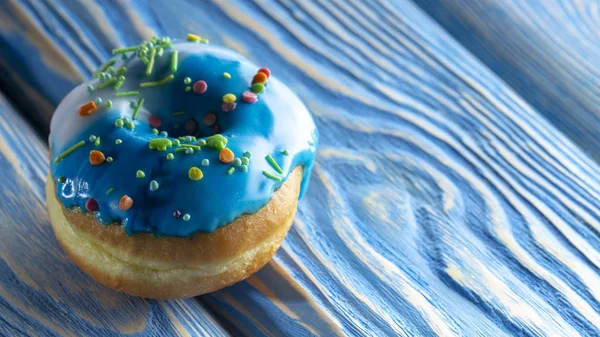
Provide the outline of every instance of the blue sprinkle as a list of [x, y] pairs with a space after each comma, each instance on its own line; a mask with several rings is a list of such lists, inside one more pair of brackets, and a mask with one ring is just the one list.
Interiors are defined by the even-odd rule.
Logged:
[[89, 138], [90, 143], [91, 142], [94, 142], [95, 141], [97, 137], [95, 135], [91, 135]]
[[91, 85], [87, 85], [86, 89], [87, 89], [88, 92], [92, 92], [94, 91], [94, 87]]
[[152, 180], [150, 183], [150, 188], [149, 186], [150, 191], [156, 191], [159, 187], [159, 185], [157, 181], [156, 180]]
[[185, 152], [187, 154], [192, 154], [194, 153], [194, 149], [190, 148], [187, 148]]
[[236, 158], [233, 160], [233, 164], [235, 167], [239, 167], [242, 163], [241, 159], [240, 158]]
[[209, 166], [210, 162], [208, 159], [203, 159], [201, 164], [203, 165], [201, 166]]
[[130, 106], [131, 108], [135, 108], [137, 104], [136, 101], [132, 101], [134, 100], [130, 101]]
[[168, 133], [166, 131], [162, 131], [161, 133], [160, 131], [160, 135], [166, 137], [168, 136]]
[[246, 165], [241, 165], [240, 170], [243, 172], [247, 172], [248, 170], [248, 166]]
[[102, 98], [100, 97], [98, 97], [94, 99], [94, 102], [98, 105], [102, 103]]
[[185, 214], [183, 217], [184, 222], [185, 221], [189, 221], [191, 217], [189, 214]]
[[251, 158], [252, 154], [250, 151], [246, 151], [245, 153], [244, 151], [244, 157]]

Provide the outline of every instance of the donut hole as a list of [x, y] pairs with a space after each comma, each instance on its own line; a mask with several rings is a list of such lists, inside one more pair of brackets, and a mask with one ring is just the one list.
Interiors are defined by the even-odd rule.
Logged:
[[[206, 137], [222, 132], [223, 128], [221, 123], [219, 123], [219, 117], [217, 113], [209, 112], [195, 116], [190, 116], [186, 118], [179, 118], [168, 121], [159, 119], [160, 118], [152, 116], [149, 120], [150, 126], [156, 128], [162, 131], [166, 131], [170, 137], [177, 138], [187, 136], [193, 136], [197, 138]], [[160, 127], [156, 127], [155, 125], [160, 125]]]

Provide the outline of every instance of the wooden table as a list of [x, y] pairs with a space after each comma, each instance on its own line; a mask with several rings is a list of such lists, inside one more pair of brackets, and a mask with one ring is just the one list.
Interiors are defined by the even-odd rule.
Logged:
[[[600, 121], [600, 6], [594, 0], [422, 0], [332, 0], [206, 1], [0, 0], [0, 334], [4, 336], [215, 335], [530, 336], [600, 336], [600, 165], [600, 138], [596, 134]], [[63, 96], [109, 57], [111, 49], [157, 35], [183, 38], [190, 31], [242, 53], [259, 64], [266, 64], [301, 96], [313, 112], [322, 136], [308, 195], [301, 201], [294, 226], [273, 261], [246, 281], [217, 292], [191, 299], [157, 302], [123, 295], [97, 284], [70, 262], [53, 237], [45, 208], [43, 187], [48, 168], [46, 137], [52, 112]]]

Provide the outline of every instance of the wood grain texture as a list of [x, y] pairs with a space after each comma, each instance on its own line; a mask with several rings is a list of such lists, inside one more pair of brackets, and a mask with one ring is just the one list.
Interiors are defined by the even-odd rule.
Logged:
[[557, 0], [531, 1], [517, 0], [489, 1], [417, 0], [417, 4], [435, 19], [452, 35], [557, 127], [597, 160], [600, 160], [600, 139], [597, 134], [600, 117], [600, 6], [597, 0], [583, 0], [569, 1]]
[[[227, 45], [272, 70], [307, 101], [321, 132], [321, 146], [309, 189], [300, 206], [294, 226], [274, 260], [252, 278], [221, 291], [197, 298], [240, 335], [498, 336], [594, 336], [600, 334], [600, 192], [600, 167], [553, 125], [411, 2], [315, 0], [229, 1], [118, 2], [70, 1], [63, 2], [16, 0], [3, 5], [0, 58], [14, 70], [3, 78], [22, 79], [10, 82], [22, 99], [25, 109], [47, 124], [53, 107], [78, 80], [89, 75], [114, 46], [132, 44], [155, 33], [182, 37], [188, 30], [206, 36], [213, 43]], [[36, 108], [36, 97], [44, 97], [49, 109]], [[33, 68], [30, 53], [41, 60]], [[44, 76], [28, 79], [34, 71]]]
[[42, 189], [48, 168], [48, 151], [41, 139], [8, 104], [0, 94], [0, 180], [3, 184], [0, 188], [0, 301], [0, 336], [107, 336], [124, 334], [134, 336], [184, 336], [197, 335], [224, 336], [228, 334], [197, 301], [192, 299], [161, 302], [140, 299], [115, 292], [95, 282], [76, 267], [66, 256], [54, 238], [49, 222]]

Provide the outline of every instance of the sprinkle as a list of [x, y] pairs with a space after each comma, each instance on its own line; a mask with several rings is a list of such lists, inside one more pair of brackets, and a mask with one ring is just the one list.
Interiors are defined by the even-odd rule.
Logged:
[[172, 141], [173, 145], [178, 146], [180, 146], [180, 140], [176, 139], [175, 139]]
[[160, 127], [162, 122], [161, 123], [161, 119], [157, 116], [155, 115], [151, 115], [150, 117], [149, 115], [148, 121], [151, 127], [156, 128]]
[[124, 123], [121, 119], [117, 119], [115, 122], [115, 127], [120, 128], [122, 128], [124, 124]]
[[96, 140], [96, 136], [95, 135], [91, 135], [89, 138], [90, 143], [91, 142], [94, 142]]
[[179, 153], [180, 152], [186, 152], [187, 150], [187, 148], [183, 148], [181, 147], [176, 149], [175, 148], [175, 152]]
[[253, 78], [252, 83], [263, 83], [263, 84], [267, 82], [267, 78], [268, 78], [266, 74], [262, 72], [258, 72]]
[[207, 143], [206, 140], [202, 139], [200, 139], [198, 143], [200, 146], [204, 146], [208, 144]]
[[184, 84], [190, 84], [191, 82], [192, 81], [190, 77], [185, 77], [184, 80]]
[[112, 107], [112, 102], [111, 100], [107, 100], [105, 104], [106, 107], [108, 108]]
[[227, 164], [231, 163], [234, 159], [234, 155], [232, 151], [226, 147], [219, 152], [219, 160], [223, 163]]
[[235, 95], [230, 93], [226, 94], [225, 94], [222, 99], [223, 103], [234, 103], [237, 99]]
[[[198, 127], [198, 123], [197, 121], [193, 119], [190, 119], [186, 121], [185, 125], [185, 129], [189, 134], [193, 134], [197, 131]], [[191, 141], [191, 138], [190, 140], [187, 141]]]
[[171, 115], [173, 116], [177, 116], [186, 114], [186, 111], [174, 111], [176, 112], [172, 112]]
[[253, 104], [257, 102], [258, 101], [258, 97], [257, 94], [249, 91], [247, 91], [242, 94], [242, 100], [247, 103]]
[[163, 85], [169, 82], [174, 79], [174, 75], [172, 74], [169, 75], [157, 81], [140, 83], [140, 87], [143, 88], [153, 87]]
[[134, 123], [129, 121], [125, 123], [125, 127], [128, 129], [133, 130], [135, 127], [135, 125], [133, 124]]
[[178, 52], [177, 50], [173, 50], [171, 54], [171, 62], [170, 67], [171, 65], [171, 72], [176, 72], [178, 67]]
[[113, 158], [109, 156], [109, 157], [106, 158], [106, 162], [110, 163], [113, 162]]
[[156, 52], [157, 50], [156, 55], [157, 57], [161, 57], [163, 55], [164, 49], [162, 47], [158, 47], [157, 49], [156, 47]]
[[282, 150], [282, 154], [286, 156], [290, 154], [289, 153], [288, 150], [284, 150], [283, 152]]
[[130, 104], [130, 108], [135, 109], [135, 108], [137, 105], [136, 101], [131, 100], [129, 106]]
[[271, 74], [271, 71], [267, 68], [260, 68], [258, 71], [258, 73], [262, 73], [266, 74], [267, 78], [269, 78]]
[[229, 79], [231, 78], [231, 76], [228, 72], [224, 72], [223, 74], [224, 78]]
[[247, 172], [248, 170], [248, 166], [246, 165], [242, 165], [241, 164], [240, 169], [242, 172]]
[[194, 34], [188, 33], [187, 36], [187, 41], [194, 42], [201, 42], [199, 41], [204, 40], [199, 36]]
[[92, 114], [97, 108], [97, 107], [94, 101], [90, 101], [90, 102], [80, 106], [79, 111], [79, 116], [88, 116]]
[[214, 134], [216, 135], [211, 136], [206, 139], [207, 145], [209, 147], [215, 149], [220, 150], [224, 149], [228, 141], [227, 138], [219, 134]]
[[63, 160], [66, 157], [72, 153], [76, 150], [80, 148], [85, 145], [85, 141], [82, 140], [71, 147], [64, 152], [60, 154], [54, 159], [54, 163], [56, 164]]
[[133, 47], [128, 47], [113, 49], [112, 53], [114, 54], [112, 55], [120, 54], [128, 52], [136, 51], [138, 50], [138, 46], [131, 46]]
[[159, 131], [155, 128], [154, 127], [151, 131], [154, 135], [158, 135]]
[[239, 167], [242, 163], [242, 162], [240, 158], [235, 158], [232, 163], [234, 166]]
[[145, 176], [145, 173], [141, 170], [137, 170], [136, 173], [136, 177], [141, 179], [142, 178], [146, 177]]
[[265, 157], [265, 158], [270, 165], [279, 173], [282, 174], [283, 172], [283, 170], [281, 168], [271, 155], [270, 154]]
[[116, 75], [121, 75], [125, 73], [126, 73], [127, 69], [125, 66], [123, 66], [116, 71]]
[[185, 153], [188, 154], [192, 154], [194, 153], [194, 149], [190, 148], [185, 148]]
[[62, 184], [65, 183], [66, 179], [64, 176], [59, 176], [57, 180], [58, 180], [58, 182]]
[[235, 103], [223, 103], [221, 109], [226, 112], [230, 112], [234, 110], [237, 106], [237, 104]]
[[281, 178], [272, 174], [272, 173], [265, 171], [263, 171], [263, 175], [264, 175], [269, 178], [273, 180], [278, 181], [278, 182], [281, 181]]
[[125, 76], [122, 76], [122, 75], [118, 77], [118, 81], [117, 82], [114, 86], [113, 89], [116, 90], [120, 89], [120, 88], [125, 81], [126, 80]]
[[153, 70], [156, 53], [156, 49], [152, 49], [150, 56], [149, 61], [146, 68], [145, 74], [148, 76], [150, 76]]
[[112, 187], [110, 188], [106, 191], [106, 195], [108, 195], [114, 191], [115, 189], [116, 188]]
[[94, 77], [98, 76], [99, 74], [103, 72], [109, 67], [115, 64], [116, 62], [116, 60], [112, 58], [111, 58], [94, 73]]
[[134, 120], [136, 120], [140, 110], [144, 102], [144, 98], [140, 98], [137, 103], [136, 107], [133, 113], [132, 118]]
[[115, 141], [115, 145], [116, 144], [118, 145], [122, 143], [122, 140], [120, 139], [116, 139]]
[[244, 151], [244, 157], [250, 158], [252, 157], [252, 153], [250, 151], [246, 151], [245, 153]]
[[242, 156], [241, 161], [243, 165], [248, 165], [249, 163], [249, 158], [247, 157], [243, 157]]
[[202, 94], [206, 92], [208, 87], [207, 83], [205, 81], [201, 80], [197, 81], [196, 81], [193, 86], [193, 91], [197, 94]]
[[125, 92], [120, 92], [116, 93], [116, 97], [136, 96], [139, 94], [139, 91], [127, 91]]
[[129, 209], [133, 206], [133, 199], [126, 195], [123, 195], [120, 200], [119, 203], [119, 207], [121, 210], [125, 210], [125, 211]]
[[172, 153], [168, 153], [170, 154], [167, 154], [166, 158], [167, 160], [171, 160], [174, 159], [174, 155]]
[[214, 125], [216, 121], [216, 115], [213, 113], [208, 113], [203, 117], [202, 121], [204, 124], [205, 125], [209, 127]]
[[99, 205], [97, 201], [95, 199], [91, 198], [87, 200], [85, 204], [85, 209], [89, 212], [94, 212], [99, 210]]
[[209, 40], [207, 39], [202, 38], [200, 41], [200, 43], [204, 44], [208, 44], [209, 42]]
[[94, 103], [97, 105], [101, 104], [102, 102], [102, 98], [100, 97], [98, 97], [94, 99]]
[[105, 157], [103, 153], [101, 152], [102, 151], [92, 150], [89, 155], [89, 162], [93, 165], [95, 166], [100, 165], [105, 161]]
[[99, 137], [98, 136], [95, 140], [94, 144], [96, 145], [94, 146], [99, 146], [101, 142], [101, 138]]
[[170, 139], [166, 138], [154, 138], [149, 141], [149, 148], [153, 150], [161, 151], [165, 151], [169, 148], [172, 147], [172, 143]]
[[192, 87], [188, 86], [185, 87], [185, 92], [189, 92], [192, 91]]
[[160, 134], [162, 136], [167, 137], [168, 135], [169, 134], [165, 131], [161, 131]]
[[152, 180], [150, 183], [149, 187], [150, 191], [156, 191], [159, 187], [159, 185], [157, 181], [156, 180]]
[[86, 88], [87, 91], [91, 93], [92, 92], [94, 91], [94, 87], [91, 85], [87, 85]]
[[189, 221], [191, 217], [189, 214], [185, 214], [184, 216], [183, 214], [183, 220], [185, 221]]
[[258, 94], [263, 92], [265, 88], [263, 83], [255, 83], [250, 87], [251, 91]]
[[202, 166], [208, 166], [210, 165], [210, 161], [207, 159], [203, 159], [201, 163]]
[[97, 90], [103, 89], [116, 83], [117, 83], [118, 79], [116, 78], [112, 78], [108, 79], [104, 82], [97, 86]]
[[231, 167], [227, 172], [229, 175], [233, 174], [235, 170], [235, 167]]
[[197, 151], [200, 151], [201, 149], [201, 147], [197, 145], [185, 144], [181, 144], [181, 147], [184, 147], [193, 149]]
[[196, 167], [189, 168], [188, 175], [191, 180], [197, 181], [203, 178], [203, 173], [200, 169]]
[[179, 210], [175, 210], [173, 214], [174, 217], [177, 218], [181, 217], [181, 212]]

